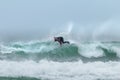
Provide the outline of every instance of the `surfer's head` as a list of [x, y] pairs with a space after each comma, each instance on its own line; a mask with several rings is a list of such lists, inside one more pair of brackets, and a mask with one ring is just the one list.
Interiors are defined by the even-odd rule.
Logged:
[[58, 38], [54, 37], [54, 41], [57, 41], [57, 39]]

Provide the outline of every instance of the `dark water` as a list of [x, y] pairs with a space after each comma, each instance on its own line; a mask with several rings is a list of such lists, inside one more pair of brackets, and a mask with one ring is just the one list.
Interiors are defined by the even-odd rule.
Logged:
[[0, 80], [43, 80], [41, 79], [34, 78], [26, 77], [15, 77], [17, 78], [13, 77], [0, 77]]

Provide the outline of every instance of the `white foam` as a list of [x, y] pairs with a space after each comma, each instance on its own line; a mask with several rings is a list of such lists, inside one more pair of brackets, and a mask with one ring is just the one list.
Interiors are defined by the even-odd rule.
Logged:
[[89, 58], [94, 57], [100, 57], [104, 56], [104, 52], [101, 50], [97, 48], [97, 47], [101, 45], [100, 43], [93, 43], [91, 44], [80, 44], [79, 47], [79, 52], [81, 55]]
[[47, 79], [54, 80], [94, 80], [99, 79], [112, 80], [112, 79], [116, 80], [120, 79], [120, 68], [119, 70], [120, 66], [120, 63], [118, 62], [105, 62], [107, 63], [102, 62], [98, 62], [84, 63], [80, 61], [76, 62], [55, 62], [43, 60], [37, 63], [33, 61], [18, 62], [10, 61], [0, 61], [0, 76], [18, 77], [22, 76], [31, 77]]
[[118, 47], [114, 46], [113, 48], [112, 46], [112, 49], [115, 53], [116, 51], [117, 56], [120, 57], [120, 47]]
[[[47, 52], [52, 50], [56, 48], [56, 46], [55, 45], [51, 43], [50, 45], [44, 44], [43, 45], [42, 42], [38, 41], [40, 42], [37, 41], [35, 42], [25, 42], [27, 43], [21, 42], [15, 42], [11, 44], [13, 45], [7, 45], [1, 44], [0, 47], [0, 52], [3, 54], [8, 53], [12, 53], [18, 51], [23, 51], [27, 53], [34, 53], [43, 52]], [[23, 47], [14, 47], [14, 45], [18, 45]], [[35, 45], [36, 43], [40, 43], [42, 44]], [[35, 46], [33, 46], [34, 44]]]

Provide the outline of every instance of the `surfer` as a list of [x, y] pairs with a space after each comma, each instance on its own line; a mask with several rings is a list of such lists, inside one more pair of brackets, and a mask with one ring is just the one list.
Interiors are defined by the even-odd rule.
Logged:
[[54, 41], [60, 42], [58, 43], [61, 45], [65, 43], [71, 44], [70, 43], [69, 41], [64, 41], [64, 38], [62, 37], [54, 37]]

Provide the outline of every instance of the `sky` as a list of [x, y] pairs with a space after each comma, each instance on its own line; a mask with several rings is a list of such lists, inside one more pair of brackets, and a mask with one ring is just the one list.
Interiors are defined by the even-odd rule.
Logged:
[[1, 0], [0, 3], [0, 38], [3, 38], [3, 36], [6, 38], [11, 38], [14, 36], [29, 36], [42, 37], [47, 36], [50, 34], [54, 34], [64, 31], [68, 30], [69, 25], [72, 24], [72, 30], [70, 34], [72, 36], [79, 36], [79, 39], [88, 40], [120, 40], [119, 32], [120, 30], [120, 22], [119, 24], [120, 18], [120, 0]]

